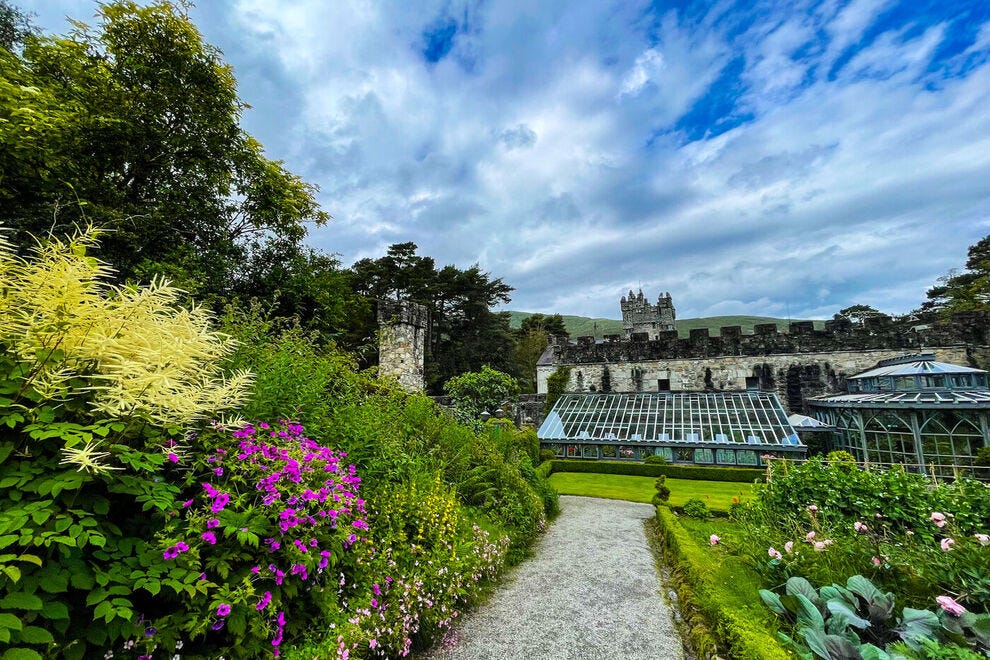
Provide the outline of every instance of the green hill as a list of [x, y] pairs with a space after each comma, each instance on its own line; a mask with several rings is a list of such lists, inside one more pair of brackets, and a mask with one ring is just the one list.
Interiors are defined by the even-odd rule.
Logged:
[[[733, 315], [676, 320], [675, 324], [680, 336], [686, 337], [693, 328], [708, 328], [711, 336], [718, 336], [721, 326], [741, 326], [744, 333], [752, 333], [754, 324], [776, 323], [780, 330], [786, 331], [791, 321], [802, 320], [798, 319], [789, 320], [771, 317], [740, 315]], [[563, 315], [564, 324], [572, 339], [581, 336], [595, 336], [599, 338], [607, 334], [622, 334], [623, 330], [621, 320]], [[510, 327], [515, 328], [521, 327], [522, 320], [533, 314], [528, 312], [508, 311], [510, 315]], [[815, 320], [815, 328], [824, 329], [824, 321]]]

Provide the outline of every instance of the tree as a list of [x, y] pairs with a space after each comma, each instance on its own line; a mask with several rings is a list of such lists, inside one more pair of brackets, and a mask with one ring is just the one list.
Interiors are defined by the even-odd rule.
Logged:
[[569, 335], [564, 325], [563, 319], [560, 314], [549, 315], [533, 314], [522, 321], [521, 326], [515, 333], [512, 366], [513, 372], [519, 380], [523, 391], [531, 393], [536, 391], [536, 371], [537, 363], [549, 345], [551, 336], [560, 337], [566, 339]]
[[31, 22], [31, 15], [25, 13], [5, 0], [0, 0], [0, 48], [10, 51], [23, 45], [27, 36], [36, 33], [36, 29]]
[[940, 279], [927, 293], [928, 300], [924, 302], [918, 312], [922, 317], [929, 316], [946, 317], [956, 312], [984, 310], [990, 310], [990, 234], [969, 248], [964, 272], [953, 271]]
[[262, 146], [239, 126], [245, 104], [238, 98], [234, 76], [217, 49], [205, 43], [186, 13], [186, 7], [162, 0], [146, 6], [123, 0], [99, 6], [99, 24], [93, 27], [77, 22], [72, 33], [61, 37], [25, 35], [22, 53], [0, 50], [0, 172], [0, 222], [15, 229], [13, 238], [23, 249], [37, 236], [62, 233], [75, 224], [103, 227], [101, 259], [110, 263], [123, 279], [146, 280], [163, 273], [198, 293], [226, 295], [253, 252], [273, 244], [298, 246], [305, 234], [305, 222], [325, 223], [329, 217], [315, 202], [316, 189], [263, 155]]
[[511, 350], [513, 340], [508, 313], [491, 312], [493, 305], [509, 301], [512, 287], [482, 271], [477, 264], [464, 271], [450, 264], [438, 270], [432, 258], [418, 256], [415, 242], [390, 245], [385, 256], [377, 259], [363, 259], [352, 265], [354, 292], [375, 299], [409, 300], [426, 306], [431, 315], [431, 326], [428, 337], [425, 373], [428, 390], [436, 393], [449, 378], [470, 371], [476, 371], [486, 364], [506, 371], [510, 370]]
[[522, 322], [518, 334], [522, 336], [535, 331], [544, 333], [547, 335], [568, 338], [569, 334], [564, 324], [563, 318], [560, 314], [548, 315], [537, 313], [526, 317]]
[[494, 413], [505, 401], [515, 398], [519, 393], [519, 385], [511, 376], [485, 365], [480, 371], [464, 373], [448, 380], [444, 386], [445, 392], [452, 398], [455, 409], [469, 419], [478, 419], [483, 412]]
[[883, 319], [890, 320], [890, 316], [868, 305], [856, 304], [841, 310], [838, 314], [834, 315], [833, 319], [846, 319], [855, 324], [862, 324], [873, 319]]

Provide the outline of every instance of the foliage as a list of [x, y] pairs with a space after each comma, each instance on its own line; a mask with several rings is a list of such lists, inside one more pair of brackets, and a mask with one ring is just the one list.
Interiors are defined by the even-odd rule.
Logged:
[[6, 0], [0, 0], [0, 47], [9, 51], [22, 45], [27, 37], [35, 32], [30, 15], [26, 14], [17, 7], [11, 4]]
[[[656, 479], [650, 477], [619, 475], [583, 473], [555, 472], [550, 478], [550, 483], [562, 494], [605, 498], [647, 503], [652, 503], [656, 492]], [[664, 483], [671, 491], [670, 498], [666, 503], [669, 507], [682, 507], [689, 499], [696, 498], [703, 499], [713, 512], [726, 513], [736, 502], [748, 500], [749, 487], [734, 482], [711, 482], [667, 478]]]
[[544, 413], [549, 414], [556, 402], [566, 391], [567, 385], [570, 379], [571, 367], [565, 366], [559, 366], [547, 379], [547, 390]]
[[990, 467], [990, 446], [978, 448], [974, 461], [974, 464], [980, 466], [985, 466]]
[[553, 472], [568, 472], [593, 473], [657, 477], [662, 475], [676, 479], [711, 481], [721, 481], [741, 483], [751, 483], [762, 480], [765, 476], [765, 471], [751, 468], [707, 467], [674, 464], [666, 465], [650, 465], [643, 463], [603, 461], [558, 460], [553, 461]]
[[963, 272], [953, 271], [943, 277], [927, 292], [927, 300], [918, 311], [923, 315], [937, 315], [945, 318], [955, 312], [985, 310], [990, 310], [990, 235], [970, 246]]
[[228, 337], [210, 330], [205, 312], [175, 308], [176, 292], [162, 282], [146, 288], [113, 289], [100, 281], [106, 268], [85, 253], [91, 238], [85, 234], [66, 242], [54, 241], [38, 249], [30, 262], [13, 257], [6, 246], [0, 253], [0, 273], [5, 289], [0, 308], [0, 420], [4, 430], [0, 440], [0, 593], [0, 638], [24, 658], [61, 651], [68, 658], [92, 657], [127, 639], [148, 640], [144, 617], [163, 599], [202, 590], [196, 576], [169, 565], [155, 547], [154, 535], [178, 507], [180, 488], [170, 469], [170, 459], [189, 452], [180, 426], [239, 402], [250, 379], [246, 373], [225, 381], [216, 366], [234, 346]]
[[654, 486], [656, 492], [651, 501], [655, 506], [663, 505], [669, 501], [671, 492], [669, 487], [665, 483], [666, 477], [662, 475], [656, 479]]
[[847, 579], [844, 587], [836, 584], [816, 590], [805, 578], [792, 577], [787, 580], [784, 596], [762, 588], [759, 593], [765, 605], [792, 625], [796, 639], [781, 633], [781, 639], [803, 658], [821, 657], [827, 660], [846, 658], [889, 658], [888, 649], [896, 641], [902, 642], [911, 650], [919, 649], [925, 640], [938, 642], [951, 641], [990, 649], [990, 614], [978, 615], [956, 609], [954, 601], [947, 599], [946, 604], [938, 613], [906, 607], [896, 616], [894, 594], [882, 591], [862, 575], [855, 575]]
[[882, 320], [891, 321], [890, 316], [868, 305], [856, 304], [841, 310], [832, 318], [837, 319], [845, 319], [855, 324], [860, 325], [868, 322]]
[[648, 465], [666, 465], [670, 462], [664, 457], [658, 454], [655, 454], [648, 456], [644, 459], [644, 463]]
[[841, 464], [848, 467], [850, 469], [856, 467], [857, 462], [855, 457], [850, 452], [843, 450], [836, 450], [828, 453], [825, 458], [826, 461], [832, 464]]
[[298, 245], [305, 233], [304, 222], [324, 223], [330, 217], [315, 204], [315, 189], [284, 169], [281, 163], [265, 159], [261, 145], [239, 126], [245, 105], [237, 96], [234, 76], [217, 49], [205, 43], [185, 12], [185, 6], [162, 1], [145, 6], [123, 0], [99, 5], [97, 26], [76, 23], [72, 33], [58, 37], [27, 35], [22, 53], [0, 52], [0, 142], [10, 146], [0, 159], [0, 220], [15, 228], [19, 248], [30, 246], [36, 236], [64, 233], [75, 224], [92, 223], [111, 230], [103, 241], [101, 255], [125, 279], [151, 280], [156, 275], [179, 281], [184, 288], [206, 294], [228, 295], [234, 272], [250, 278], [252, 270], [241, 269], [253, 249], [274, 242], [285, 251]]
[[894, 592], [910, 607], [928, 607], [933, 594], [953, 594], [967, 607], [976, 612], [990, 612], [990, 578], [983, 569], [990, 560], [990, 486], [962, 478], [950, 484], [929, 482], [923, 475], [908, 473], [899, 468], [887, 470], [863, 470], [844, 463], [828, 463], [816, 458], [799, 467], [779, 460], [771, 464], [769, 482], [757, 488], [756, 497], [738, 518], [744, 523], [738, 543], [739, 552], [751, 558], [770, 584], [791, 576], [803, 576], [817, 583], [843, 582], [849, 575], [862, 572], [884, 588]]
[[476, 371], [488, 364], [501, 371], [509, 371], [512, 340], [507, 315], [490, 312], [491, 306], [509, 301], [512, 287], [482, 271], [477, 264], [463, 271], [452, 265], [437, 269], [434, 259], [416, 255], [417, 246], [413, 243], [391, 244], [385, 256], [377, 259], [363, 259], [352, 265], [354, 292], [372, 299], [398, 299], [412, 301], [426, 306], [430, 313], [431, 322], [425, 367], [427, 386], [431, 392], [438, 393], [442, 384], [452, 377], [465, 372]]
[[566, 328], [561, 314], [545, 315], [536, 313], [530, 315], [523, 319], [520, 326], [517, 331], [520, 336], [535, 332], [541, 332], [548, 336], [552, 336], [568, 338], [569, 334]]
[[483, 412], [493, 413], [519, 394], [519, 385], [511, 376], [485, 365], [480, 371], [465, 373], [450, 379], [444, 385], [445, 392], [452, 398], [454, 407], [467, 420], [478, 419]]
[[684, 514], [690, 517], [704, 520], [710, 518], [712, 514], [706, 502], [703, 500], [696, 498], [691, 498], [683, 505], [682, 509]]
[[773, 636], [774, 622], [768, 618], [756, 595], [760, 577], [745, 560], [727, 553], [719, 546], [711, 546], [708, 539], [712, 533], [727, 534], [735, 527], [723, 518], [710, 522], [674, 516], [667, 507], [657, 507], [655, 519], [665, 558], [672, 569], [672, 580], [677, 591], [680, 610], [688, 627], [688, 634], [700, 657], [730, 657], [748, 660], [774, 660], [790, 657]]

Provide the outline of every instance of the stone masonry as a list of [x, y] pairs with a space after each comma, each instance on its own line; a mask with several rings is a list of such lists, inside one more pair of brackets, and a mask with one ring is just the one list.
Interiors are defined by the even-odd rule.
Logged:
[[380, 328], [379, 359], [379, 375], [395, 378], [407, 392], [421, 392], [425, 389], [424, 371], [426, 344], [426, 335], [429, 324], [428, 310], [422, 305], [406, 301], [393, 301], [383, 300], [378, 302], [378, 320]]
[[950, 321], [917, 330], [880, 322], [856, 326], [844, 321], [827, 321], [825, 330], [815, 330], [810, 322], [792, 322], [787, 333], [779, 333], [775, 324], [755, 325], [753, 335], [742, 334], [740, 326], [721, 327], [719, 336], [710, 336], [707, 329], [693, 330], [688, 338], [679, 339], [676, 331], [664, 331], [651, 341], [646, 333], [634, 333], [628, 341], [615, 336], [598, 343], [593, 337], [579, 337], [575, 343], [556, 343], [547, 350], [537, 366], [537, 392], [546, 393], [548, 377], [560, 366], [571, 366], [568, 392], [602, 392], [737, 390], [749, 387], [776, 391], [789, 412], [806, 412], [805, 400], [811, 396], [844, 391], [847, 377], [873, 367], [878, 361], [911, 353], [934, 352], [940, 361], [985, 368], [990, 364], [990, 315], [979, 311], [955, 315]]
[[637, 296], [630, 289], [628, 297], [622, 296], [620, 303], [625, 338], [630, 339], [634, 333], [646, 333], [650, 340], [658, 339], [660, 332], [675, 331], [675, 310], [669, 292], [660, 294], [656, 305], [651, 305], [640, 288]]

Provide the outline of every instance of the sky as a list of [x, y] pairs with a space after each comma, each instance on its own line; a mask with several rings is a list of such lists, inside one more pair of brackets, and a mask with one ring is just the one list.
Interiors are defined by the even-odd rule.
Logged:
[[[515, 288], [509, 310], [619, 318], [618, 297], [640, 287], [649, 299], [670, 291], [679, 318], [731, 314], [823, 319], [852, 304], [868, 304], [894, 315], [915, 309], [937, 278], [964, 264], [968, 247], [990, 233], [990, 4], [983, 0], [819, 0], [806, 2], [585, 0], [200, 0], [190, 17], [235, 70], [241, 98], [250, 105], [242, 124], [265, 145], [267, 154], [321, 189], [318, 201], [335, 219], [307, 237], [312, 247], [338, 254], [343, 263], [382, 256], [390, 244], [411, 241], [440, 265], [479, 266]], [[15, 0], [46, 32], [67, 32], [66, 16], [91, 22], [97, 9], [93, 0]]]

